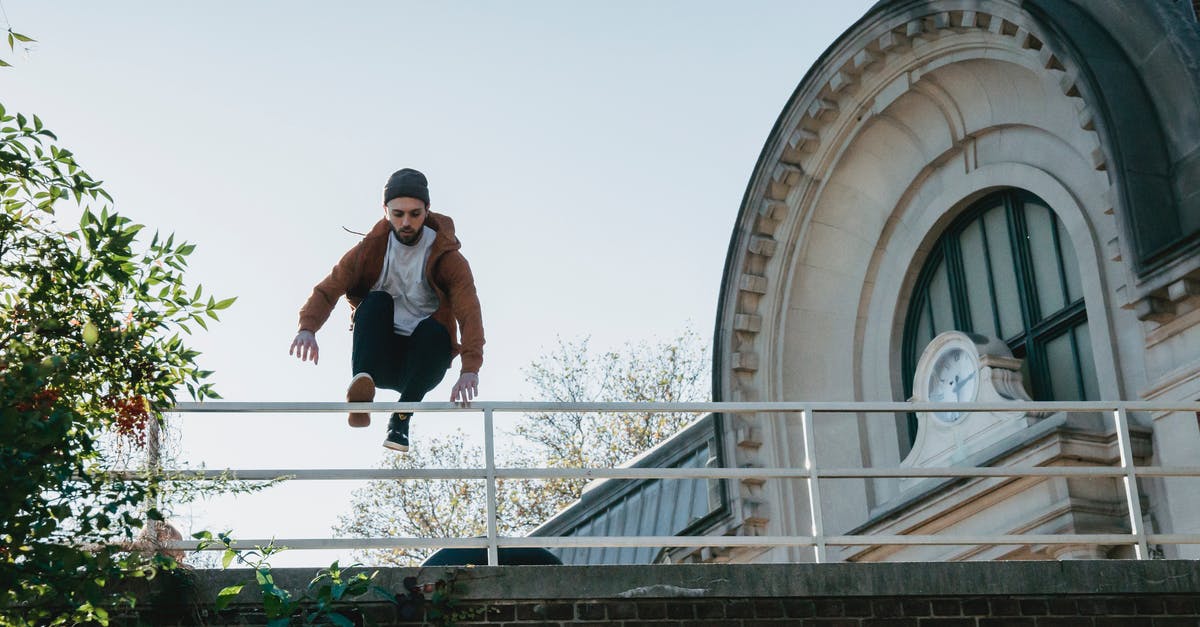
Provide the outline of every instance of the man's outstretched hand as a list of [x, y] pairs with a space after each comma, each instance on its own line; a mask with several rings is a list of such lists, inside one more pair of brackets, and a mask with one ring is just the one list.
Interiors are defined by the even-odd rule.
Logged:
[[450, 401], [454, 402], [469, 403], [474, 397], [478, 396], [478, 375], [474, 373], [463, 372], [453, 387]]
[[315, 335], [312, 331], [300, 330], [297, 334], [291, 345], [289, 351], [289, 355], [294, 355], [304, 361], [311, 359], [315, 366], [318, 362], [319, 350]]

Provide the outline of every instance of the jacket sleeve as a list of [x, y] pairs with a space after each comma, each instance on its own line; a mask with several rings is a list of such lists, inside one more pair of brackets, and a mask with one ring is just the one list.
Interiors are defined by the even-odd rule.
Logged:
[[361, 242], [346, 253], [323, 280], [315, 286], [309, 298], [300, 310], [299, 321], [299, 329], [315, 332], [326, 322], [338, 299], [347, 294], [354, 285], [357, 278], [363, 247]]
[[450, 263], [441, 264], [445, 274], [444, 279], [447, 286], [453, 314], [460, 328], [461, 338], [461, 346], [460, 353], [463, 372], [478, 373], [483, 361], [483, 346], [485, 342], [480, 305], [472, 273], [468, 261], [457, 251], [448, 252]]

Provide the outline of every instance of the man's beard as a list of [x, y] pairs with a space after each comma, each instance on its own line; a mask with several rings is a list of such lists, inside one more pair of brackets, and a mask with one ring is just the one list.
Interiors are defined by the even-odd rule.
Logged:
[[397, 240], [406, 245], [411, 245], [416, 243], [419, 239], [422, 232], [422, 229], [415, 230], [407, 234], [398, 229], [393, 229], [393, 233]]

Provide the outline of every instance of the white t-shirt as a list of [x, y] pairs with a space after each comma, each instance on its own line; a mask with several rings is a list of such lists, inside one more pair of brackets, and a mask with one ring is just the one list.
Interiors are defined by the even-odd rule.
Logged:
[[394, 329], [399, 335], [409, 336], [421, 321], [427, 318], [438, 309], [440, 303], [437, 294], [425, 279], [425, 267], [437, 233], [425, 225], [417, 242], [411, 245], [402, 244], [392, 233], [388, 237], [388, 245], [383, 268], [378, 279], [372, 287], [372, 291], [385, 291], [394, 298]]

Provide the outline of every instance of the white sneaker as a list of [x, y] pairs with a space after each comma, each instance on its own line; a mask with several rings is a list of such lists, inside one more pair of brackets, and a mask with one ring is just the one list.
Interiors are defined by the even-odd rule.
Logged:
[[[367, 373], [359, 373], [354, 376], [347, 390], [347, 402], [373, 402], [375, 393], [375, 386], [372, 376]], [[348, 422], [351, 427], [361, 428], [370, 426], [371, 418], [369, 412], [349, 412]]]

